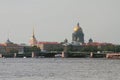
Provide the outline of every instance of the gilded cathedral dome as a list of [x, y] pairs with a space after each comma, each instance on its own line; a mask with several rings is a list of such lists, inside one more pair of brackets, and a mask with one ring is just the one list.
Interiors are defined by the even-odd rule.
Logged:
[[77, 43], [78, 45], [82, 43], [84, 43], [84, 34], [82, 29], [79, 25], [79, 22], [76, 27], [75, 25], [74, 29], [73, 27], [74, 32], [72, 33], [72, 37], [73, 45], [75, 42], [75, 46]]
[[74, 27], [74, 32], [76, 32], [81, 29], [79, 25], [79, 24], [78, 22], [77, 26]]
[[74, 27], [74, 32], [77, 32], [80, 28], [81, 27], [78, 26]]

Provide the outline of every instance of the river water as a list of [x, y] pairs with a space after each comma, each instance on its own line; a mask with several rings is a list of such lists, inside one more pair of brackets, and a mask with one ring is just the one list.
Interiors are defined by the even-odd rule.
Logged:
[[63, 58], [65, 59], [59, 58], [24, 58], [26, 59], [22, 58], [1, 58], [0, 61], [0, 80], [120, 80], [120, 60], [116, 60], [104, 59], [105, 58], [101, 59], [97, 58], [98, 59], [90, 58]]

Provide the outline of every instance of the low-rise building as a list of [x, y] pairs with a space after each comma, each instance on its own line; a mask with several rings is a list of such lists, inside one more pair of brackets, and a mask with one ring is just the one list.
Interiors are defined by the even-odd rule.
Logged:
[[6, 50], [4, 45], [2, 44], [0, 44], [0, 54], [6, 53]]
[[4, 50], [3, 49], [1, 49], [6, 52], [4, 53], [17, 53], [15, 52], [19, 53], [17, 52], [23, 52], [23, 47], [19, 45], [12, 42], [8, 39], [5, 43], [1, 44], [4, 46]]
[[38, 46], [41, 50], [42, 51], [57, 51], [55, 50], [59, 51], [63, 50], [63, 47], [60, 43], [56, 42], [38, 42]]

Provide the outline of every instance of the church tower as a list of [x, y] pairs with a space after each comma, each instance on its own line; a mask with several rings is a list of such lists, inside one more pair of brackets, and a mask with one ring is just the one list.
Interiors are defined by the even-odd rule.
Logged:
[[72, 42], [77, 42], [83, 44], [84, 42], [84, 34], [82, 29], [79, 24], [78, 22], [77, 26], [74, 27], [74, 32], [72, 34]]
[[33, 30], [32, 36], [30, 40], [30, 45], [33, 46], [37, 46], [37, 41], [35, 37], [34, 31], [34, 27]]

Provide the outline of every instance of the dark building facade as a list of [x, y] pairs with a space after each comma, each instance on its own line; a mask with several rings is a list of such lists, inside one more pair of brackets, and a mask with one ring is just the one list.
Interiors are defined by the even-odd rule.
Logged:
[[79, 22], [75, 28], [74, 26], [74, 32], [72, 34], [72, 42], [78, 42], [83, 44], [84, 42], [84, 34], [82, 29], [79, 24]]

